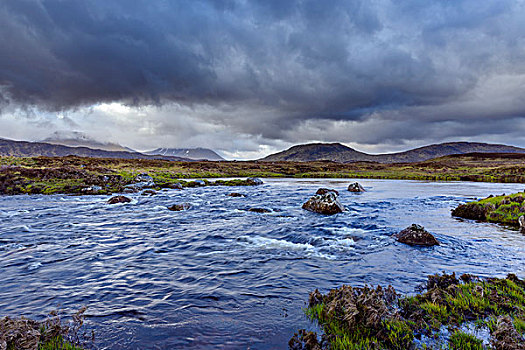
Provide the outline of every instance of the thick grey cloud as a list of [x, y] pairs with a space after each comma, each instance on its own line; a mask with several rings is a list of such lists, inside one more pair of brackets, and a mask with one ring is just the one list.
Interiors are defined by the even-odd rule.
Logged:
[[[523, 131], [520, 120], [525, 114], [525, 6], [522, 0], [395, 1], [381, 0], [282, 1], [274, 0], [185, 0], [173, 1], [151, 0], [95, 0], [73, 1], [45, 0], [3, 0], [0, 4], [0, 112], [4, 126], [49, 124], [48, 130], [54, 127], [82, 128], [105, 137], [124, 138], [132, 147], [147, 147], [208, 143], [228, 154], [256, 154], [298, 142], [317, 141], [342, 141], [368, 150], [384, 150], [454, 139], [483, 139], [525, 145], [517, 132]], [[119, 116], [115, 110], [95, 107], [114, 102], [130, 106], [134, 110]], [[34, 110], [31, 117], [20, 116]], [[61, 112], [58, 122], [53, 112]]]

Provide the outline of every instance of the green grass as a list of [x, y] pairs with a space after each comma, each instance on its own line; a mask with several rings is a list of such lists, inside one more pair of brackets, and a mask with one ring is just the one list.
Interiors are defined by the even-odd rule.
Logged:
[[[414, 337], [425, 334], [436, 340], [443, 327], [456, 330], [446, 341], [449, 349], [482, 349], [482, 342], [473, 336], [457, 330], [466, 323], [473, 323], [478, 327], [488, 327], [493, 333], [497, 326], [496, 318], [500, 316], [510, 316], [518, 333], [525, 334], [525, 282], [512, 275], [502, 279], [494, 278], [478, 280], [466, 275], [461, 277], [466, 281], [462, 283], [453, 275], [429, 276], [429, 289], [417, 295], [394, 298], [385, 297], [384, 289], [356, 288], [344, 286], [320, 297], [317, 293], [310, 296], [310, 306], [304, 311], [310, 319], [317, 321], [330, 341], [331, 349], [407, 349], [413, 346]], [[379, 314], [381, 318], [380, 323], [369, 321]], [[420, 344], [424, 346], [435, 346], [431, 344]]]
[[456, 332], [452, 334], [449, 340], [449, 348], [452, 350], [483, 350], [483, 345], [481, 340], [469, 334], [460, 331], [456, 331]]

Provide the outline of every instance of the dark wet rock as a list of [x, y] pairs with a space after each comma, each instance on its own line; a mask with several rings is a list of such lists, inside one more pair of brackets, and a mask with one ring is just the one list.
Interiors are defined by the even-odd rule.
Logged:
[[140, 182], [154, 182], [154, 181], [153, 177], [146, 173], [141, 173], [143, 174], [139, 174], [135, 179], [135, 181]]
[[522, 336], [518, 333], [513, 324], [511, 317], [507, 316], [498, 316], [496, 323], [495, 328], [492, 333], [492, 342], [496, 350], [521, 350], [525, 349], [525, 341]]
[[338, 197], [339, 193], [337, 190], [325, 188], [319, 188], [316, 193], [316, 195], [323, 195], [329, 192], [332, 192], [335, 193]]
[[483, 221], [487, 219], [486, 218], [487, 209], [484, 205], [476, 203], [470, 203], [466, 204], [462, 204], [453, 210], [452, 211], [452, 215], [458, 217], [475, 220], [479, 220]]
[[123, 193], [130, 194], [139, 192], [139, 190], [134, 188], [124, 188], [122, 191]]
[[525, 215], [524, 217], [523, 215], [519, 217], [518, 222], [520, 227], [520, 231], [521, 233], [525, 233]]
[[149, 189], [144, 191], [140, 194], [143, 196], [153, 196], [157, 194], [157, 192], [153, 190]]
[[265, 183], [259, 178], [253, 177], [249, 177], [251, 178], [247, 178], [247, 181], [253, 185], [261, 185]]
[[169, 210], [174, 211], [179, 211], [188, 210], [191, 208], [191, 204], [187, 203], [184, 203], [180, 204], [175, 204], [168, 207]]
[[227, 196], [234, 197], [245, 197], [245, 195], [240, 193], [234, 192], [227, 194]]
[[307, 202], [303, 204], [302, 208], [309, 211], [313, 212], [327, 215], [331, 215], [343, 212], [345, 209], [343, 205], [338, 201], [337, 196], [334, 192], [331, 191], [321, 195], [316, 195], [310, 198]]
[[400, 232], [395, 236], [398, 241], [405, 244], [411, 245], [426, 246], [430, 246], [439, 245], [439, 243], [435, 237], [427, 231], [421, 225], [414, 224], [409, 227], [405, 229]]
[[353, 183], [348, 186], [348, 191], [353, 192], [359, 193], [360, 192], [365, 192], [366, 190], [357, 182]]
[[109, 204], [128, 203], [131, 202], [131, 199], [125, 196], [119, 195], [120, 196], [115, 196], [111, 198], [106, 202]]
[[323, 346], [319, 343], [317, 335], [315, 332], [307, 331], [302, 329], [295, 333], [294, 335], [290, 340], [288, 344], [290, 350], [322, 350]]
[[270, 213], [271, 211], [271, 210], [264, 208], [251, 208], [247, 210], [251, 212], [262, 213]]

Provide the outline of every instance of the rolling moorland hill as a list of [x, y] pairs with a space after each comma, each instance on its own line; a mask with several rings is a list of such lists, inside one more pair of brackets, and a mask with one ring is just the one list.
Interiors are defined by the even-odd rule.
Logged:
[[178, 157], [155, 155], [148, 155], [136, 152], [120, 151], [109, 151], [84, 147], [72, 147], [63, 145], [59, 145], [41, 142], [35, 142], [19, 141], [4, 139], [0, 139], [0, 156], [27, 157], [34, 157], [41, 156], [52, 157], [75, 156], [83, 157], [106, 158], [137, 159], [159, 159], [183, 161], [189, 161], [189, 159]]
[[419, 162], [450, 155], [473, 153], [525, 153], [525, 149], [507, 145], [467, 142], [453, 142], [449, 143], [435, 144], [418, 148], [403, 152], [373, 155], [358, 151], [339, 143], [318, 143], [293, 146], [287, 150], [270, 155], [262, 159], [265, 161], [293, 161], [298, 162], [319, 161], [328, 160], [343, 163], [365, 161], [384, 163], [405, 163]]
[[170, 156], [181, 157], [189, 159], [198, 160], [223, 161], [224, 159], [214, 151], [210, 149], [204, 148], [158, 148], [152, 151], [146, 152], [143, 153], [150, 155], [157, 155]]

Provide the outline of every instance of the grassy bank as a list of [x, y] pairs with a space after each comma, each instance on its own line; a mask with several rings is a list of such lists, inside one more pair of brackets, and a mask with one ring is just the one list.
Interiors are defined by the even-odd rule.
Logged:
[[525, 192], [506, 195], [493, 196], [480, 200], [460, 205], [452, 211], [452, 215], [455, 216], [470, 219], [505, 224], [515, 226], [519, 226], [518, 217], [525, 215]]
[[[178, 162], [159, 160], [107, 159], [95, 158], [67, 157], [42, 157], [28, 158], [0, 157], [0, 194], [37, 194], [70, 193], [81, 194], [89, 192], [82, 189], [91, 185], [103, 187], [96, 192], [105, 193], [121, 192], [125, 186], [134, 182], [138, 174], [147, 173], [152, 176], [158, 188], [169, 187], [179, 182], [184, 186], [193, 186], [184, 179], [199, 178], [242, 177], [283, 177], [306, 178], [361, 178], [445, 181], [521, 182], [525, 184], [525, 155], [517, 154], [473, 154], [469, 155], [443, 157], [428, 161], [417, 163], [386, 164], [363, 162], [345, 164], [332, 162], [264, 162], [258, 161], [240, 162], [234, 161], [226, 162]], [[230, 182], [226, 181], [215, 185], [242, 185], [242, 182]]]
[[[313, 320], [318, 322], [324, 333], [321, 339], [314, 333], [303, 330], [299, 332], [291, 339], [289, 344], [291, 349], [309, 348], [314, 349], [425, 349], [429, 348], [444, 349], [481, 349], [485, 348], [504, 349], [525, 349], [525, 282], [512, 275], [502, 279], [495, 278], [479, 279], [469, 275], [464, 275], [459, 279], [454, 275], [429, 276], [425, 292], [412, 296], [399, 296], [392, 287], [380, 288], [343, 286], [323, 295], [317, 291], [311, 293], [306, 314]], [[479, 339], [477, 334], [488, 334], [486, 339]]]

